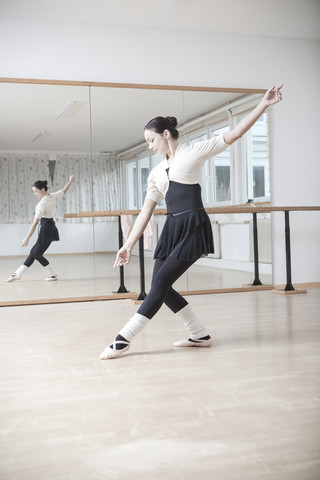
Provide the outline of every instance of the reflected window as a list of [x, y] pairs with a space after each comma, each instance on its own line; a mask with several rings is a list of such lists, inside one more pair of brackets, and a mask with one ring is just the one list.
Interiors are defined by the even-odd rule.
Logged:
[[[151, 160], [151, 168], [153, 168], [157, 165], [162, 161], [163, 161], [163, 155], [153, 154], [152, 153]], [[159, 202], [156, 208], [164, 208], [166, 207], [164, 197], [159, 201]]]
[[264, 113], [255, 124], [247, 133], [245, 137], [247, 172], [247, 197], [254, 199], [263, 199], [270, 196], [269, 162], [268, 130], [267, 113]]
[[153, 154], [152, 155], [151, 160], [152, 168], [153, 168], [158, 165], [162, 160], [163, 162], [163, 155]]
[[147, 157], [141, 158], [138, 160], [139, 182], [139, 204], [138, 208], [141, 208], [144, 202], [147, 190], [147, 181], [150, 169], [149, 166], [149, 156]]
[[[207, 207], [234, 203], [239, 204], [245, 203], [250, 198], [261, 201], [270, 199], [269, 135], [268, 128], [268, 115], [266, 111], [248, 132], [239, 140], [218, 155], [205, 162], [202, 173], [201, 182], [203, 203]], [[181, 128], [179, 142], [188, 144], [205, 140], [221, 134], [230, 129], [229, 120], [233, 126], [241, 121], [259, 100], [259, 96], [255, 99], [245, 99], [240, 103], [233, 106], [229, 104], [225, 111], [209, 112], [202, 116], [189, 120], [185, 126]], [[126, 159], [127, 165], [125, 172], [125, 180], [128, 187], [126, 208], [138, 209], [142, 207], [147, 189], [147, 179], [151, 170], [163, 160], [163, 156], [156, 155], [149, 151], [146, 145], [142, 144], [136, 146], [136, 151], [130, 152], [132, 156]], [[165, 207], [164, 198], [158, 203], [158, 208]]]
[[[202, 197], [205, 206], [210, 206], [216, 203], [229, 202], [231, 197], [231, 190], [230, 186], [231, 184], [230, 163], [231, 159], [230, 148], [212, 158], [204, 164], [202, 175]], [[219, 135], [228, 129], [228, 125], [218, 129], [212, 130], [209, 132], [190, 139], [190, 143], [202, 141]]]
[[[231, 159], [231, 155], [230, 147], [229, 147], [218, 155], [211, 159], [212, 169], [214, 173], [214, 203], [225, 202], [229, 202], [231, 198]], [[224, 126], [220, 128], [213, 131], [213, 135], [217, 136], [229, 130], [229, 126]]]
[[[210, 182], [211, 178], [209, 162], [205, 162], [202, 173], [201, 189], [203, 202], [205, 206], [211, 205], [210, 204], [211, 197], [211, 193]], [[190, 138], [190, 143], [194, 143], [206, 140], [208, 139], [208, 135], [209, 134], [205, 133], [204, 134], [195, 136]]]
[[130, 209], [137, 209], [137, 178], [136, 171], [137, 173], [136, 165], [136, 161], [133, 161], [126, 163], [126, 185], [127, 199], [126, 197], [127, 203], [127, 208]]
[[260, 197], [264, 197], [265, 195], [265, 170], [264, 166], [253, 166], [253, 197], [255, 198]]
[[224, 165], [215, 165], [215, 202], [225, 202], [230, 200], [230, 166]]
[[147, 190], [147, 182], [150, 171], [150, 155], [148, 155], [129, 161], [125, 163], [126, 191], [126, 208], [131, 209], [140, 209], [143, 205]]

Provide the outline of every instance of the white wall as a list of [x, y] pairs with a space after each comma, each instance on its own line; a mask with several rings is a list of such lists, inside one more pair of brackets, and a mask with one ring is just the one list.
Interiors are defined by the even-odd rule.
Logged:
[[[39, 22], [35, 20], [7, 18], [0, 27], [0, 42], [7, 47], [0, 52], [0, 73], [1, 77], [37, 78], [115, 82], [260, 88], [266, 88], [275, 83], [285, 82], [283, 103], [271, 109], [272, 130], [271, 135], [271, 192], [273, 205], [320, 205], [320, 166], [317, 137], [319, 126], [320, 88], [320, 42], [242, 36], [184, 31], [112, 27], [75, 23]], [[320, 281], [320, 213], [296, 213], [291, 216], [292, 239], [291, 244], [293, 282], [305, 282]], [[274, 214], [273, 219], [273, 280], [275, 284], [285, 283], [284, 222], [283, 214]]]
[[[52, 243], [50, 247], [50, 254], [82, 253], [103, 252], [109, 251], [114, 252], [118, 250], [118, 222], [95, 222], [94, 226], [90, 223], [59, 223], [58, 221], [57, 226], [59, 231], [60, 241]], [[37, 237], [36, 231], [31, 239], [27, 248], [20, 248], [22, 239], [25, 238], [31, 224], [5, 224], [0, 226], [1, 232], [0, 256], [5, 256], [28, 255], [31, 246], [34, 244]]]

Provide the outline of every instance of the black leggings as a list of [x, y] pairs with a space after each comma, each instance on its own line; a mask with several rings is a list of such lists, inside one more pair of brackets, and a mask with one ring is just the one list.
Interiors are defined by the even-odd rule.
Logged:
[[46, 267], [49, 263], [49, 262], [43, 255], [44, 253], [48, 248], [52, 242], [53, 241], [40, 242], [38, 238], [38, 240], [32, 248], [29, 254], [29, 255], [24, 263], [27, 267], [30, 267], [36, 259], [42, 266]]
[[188, 270], [188, 268], [196, 261], [184, 261], [173, 257], [169, 257], [164, 260], [156, 259], [154, 267], [151, 288], [146, 298], [138, 310], [138, 313], [150, 319], [155, 315], [164, 302], [174, 313], [176, 313], [189, 303], [176, 291], [172, 288], [172, 284], [184, 273]]

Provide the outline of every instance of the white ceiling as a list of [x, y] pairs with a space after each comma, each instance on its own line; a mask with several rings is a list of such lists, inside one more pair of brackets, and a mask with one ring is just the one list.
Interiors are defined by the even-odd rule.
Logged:
[[143, 0], [89, 0], [34, 0], [0, 0], [0, 16], [7, 16], [31, 18], [71, 22], [98, 23], [108, 25], [159, 28], [182, 30], [221, 32], [225, 33], [285, 38], [310, 39], [320, 39], [320, 0], [314, 0]]

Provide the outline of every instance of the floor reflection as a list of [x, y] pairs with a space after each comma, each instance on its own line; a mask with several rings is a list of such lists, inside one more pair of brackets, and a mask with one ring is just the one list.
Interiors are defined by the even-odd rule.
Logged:
[[[47, 299], [73, 297], [83, 297], [109, 295], [118, 291], [120, 284], [119, 269], [113, 269], [115, 254], [76, 255], [51, 255], [47, 256], [57, 272], [59, 278], [58, 282], [45, 282], [46, 274], [45, 269], [36, 263], [24, 274], [21, 280], [6, 284], [5, 280], [24, 260], [26, 256], [16, 257], [7, 257], [0, 260], [1, 279], [0, 284], [0, 302], [17, 301], [27, 301], [39, 299]], [[231, 288], [237, 288], [247, 284], [253, 284], [254, 273], [195, 265], [175, 283], [175, 288], [180, 291]], [[134, 255], [129, 265], [125, 267], [125, 276], [124, 281], [126, 289], [130, 292], [140, 292], [139, 258]], [[146, 291], [148, 291], [151, 281], [153, 262], [152, 258], [145, 257], [145, 279]], [[271, 275], [261, 274], [260, 279], [263, 284], [270, 285], [272, 281]]]

